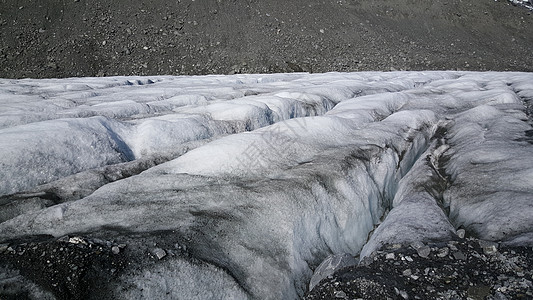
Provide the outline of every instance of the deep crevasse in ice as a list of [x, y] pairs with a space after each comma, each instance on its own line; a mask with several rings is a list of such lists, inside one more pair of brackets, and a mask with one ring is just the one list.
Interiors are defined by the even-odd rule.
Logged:
[[[304, 293], [312, 271], [329, 253], [347, 253], [366, 255], [386, 243], [449, 238], [460, 225], [481, 238], [504, 240], [511, 243], [532, 243], [533, 175], [531, 124], [526, 112], [533, 99], [533, 74], [522, 73], [411, 72], [371, 73], [286, 74], [189, 77], [119, 78], [86, 78], [55, 80], [3, 80], [1, 84], [0, 138], [2, 193], [23, 192], [2, 198], [4, 210], [0, 231], [0, 241], [30, 235], [45, 234], [58, 237], [69, 233], [102, 234], [111, 231], [128, 241], [133, 233], [168, 232], [168, 239], [182, 242], [194, 258], [208, 264], [202, 266], [181, 257], [169, 258], [141, 273], [132, 271], [123, 275], [120, 284], [138, 287], [116, 297], [131, 298], [182, 295], [201, 289], [230, 297], [295, 298]], [[91, 186], [78, 198], [56, 199], [81, 185], [79, 181]], [[208, 281], [188, 281], [184, 276], [212, 278]], [[162, 288], [158, 276], [174, 279]]]

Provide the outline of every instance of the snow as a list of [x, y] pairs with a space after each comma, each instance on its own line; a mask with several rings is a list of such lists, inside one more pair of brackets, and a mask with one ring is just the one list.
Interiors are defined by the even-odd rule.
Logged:
[[[533, 246], [533, 144], [531, 118], [527, 113], [533, 99], [533, 73], [405, 72], [369, 73], [284, 74], [181, 77], [136, 77], [0, 80], [0, 192], [3, 209], [0, 226], [0, 242], [35, 235], [61, 236], [75, 233], [104, 237], [109, 234], [125, 243], [139, 243], [137, 235], [166, 232], [163, 244], [181, 243], [188, 249], [189, 257], [167, 255], [157, 264], [142, 264], [125, 272], [116, 284], [116, 299], [157, 298], [166, 295], [186, 295], [198, 298], [210, 297], [295, 299], [305, 293], [314, 270], [328, 255], [347, 253], [364, 257], [385, 244], [451, 239], [459, 227], [480, 238]], [[38, 195], [52, 192], [63, 200], [52, 202]], [[121, 293], [121, 286], [129, 286], [127, 294]]]

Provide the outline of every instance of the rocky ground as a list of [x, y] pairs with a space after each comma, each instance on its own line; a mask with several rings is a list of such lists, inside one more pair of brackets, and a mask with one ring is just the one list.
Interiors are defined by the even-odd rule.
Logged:
[[[106, 282], [114, 278], [124, 266], [126, 260], [121, 253], [126, 245], [122, 244], [118, 245], [99, 240], [89, 240], [78, 236], [72, 237], [66, 237], [58, 240], [24, 243], [0, 246], [0, 257], [8, 263], [10, 271], [3, 274], [10, 274], [11, 278], [0, 278], [2, 283], [0, 293], [3, 299], [91, 299], [91, 291], [101, 288], [102, 281]], [[25, 285], [35, 285], [32, 290], [16, 284], [10, 284], [10, 279], [14, 280], [22, 275], [32, 282], [24, 281]]]
[[381, 70], [500, 70], [533, 71], [532, 49], [533, 45], [533, 17], [530, 10], [503, 0], [463, 1], [458, 0], [420, 1], [294, 0], [280, 4], [276, 0], [260, 1], [196, 1], [192, 0], [164, 1], [152, 0], [133, 3], [124, 0], [110, 1], [71, 0], [67, 1], [33, 0], [23, 1], [6, 0], [0, 2], [0, 77], [9, 78], [31, 77], [36, 78], [82, 76], [178, 74], [212, 74], [282, 72], [306, 71], [311, 72]]
[[498, 247], [497, 243], [483, 241], [472, 238], [453, 240], [447, 243], [410, 245], [392, 245], [365, 258], [359, 266], [347, 267], [324, 279], [310, 292], [306, 295], [305, 299], [471, 299], [476, 300], [533, 299], [533, 273], [532, 269], [533, 257], [532, 249], [523, 247]]
[[[358, 265], [341, 269], [324, 279], [311, 291], [306, 294], [305, 299], [467, 299], [479, 300], [533, 299], [533, 252], [531, 248], [502, 246], [497, 243], [484, 241], [473, 238], [451, 240], [446, 243], [439, 243], [404, 245], [390, 245], [366, 258]], [[96, 296], [90, 292], [99, 288], [98, 298], [106, 294], [101, 288], [116, 280], [124, 268], [128, 268], [139, 254], [147, 260], [155, 262], [169, 255], [186, 255], [187, 250], [180, 247], [166, 247], [146, 240], [146, 245], [130, 245], [88, 237], [66, 236], [59, 239], [16, 243], [0, 245], [0, 258], [8, 262], [13, 280], [22, 275], [29, 280], [24, 288], [9, 283], [10, 278], [0, 278], [2, 299], [92, 299]]]
[[112, 292], [105, 289], [112, 289], [122, 273], [126, 268], [130, 272], [143, 272], [139, 265], [147, 265], [154, 264], [171, 256], [189, 256], [186, 248], [177, 244], [166, 244], [162, 235], [154, 234], [150, 236], [135, 236], [135, 242], [112, 240], [105, 240], [92, 236], [66, 236], [56, 239], [45, 236], [38, 238], [33, 237], [31, 241], [19, 240], [6, 244], [0, 244], [0, 260], [2, 264], [0, 268], [0, 299], [4, 300], [15, 299], [62, 299], [66, 300], [79, 299], [112, 299]]

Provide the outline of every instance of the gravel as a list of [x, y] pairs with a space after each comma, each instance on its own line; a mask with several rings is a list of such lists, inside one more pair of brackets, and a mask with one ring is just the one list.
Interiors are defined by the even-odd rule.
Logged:
[[14, 0], [0, 1], [0, 78], [43, 78], [52, 77], [165, 74], [170, 75], [293, 72], [359, 71], [368, 70], [496, 70], [533, 71], [533, 62], [531, 58], [533, 17], [531, 11], [521, 5], [503, 1], [413, 1], [295, 0], [279, 5], [279, 1], [191, 1], [143, 1], [134, 5], [127, 1], [30, 1], [24, 5]]
[[[498, 247], [497, 243], [479, 240], [474, 238], [450, 240], [446, 243], [431, 243], [423, 246], [417, 245], [389, 245], [362, 260], [358, 266], [344, 268], [324, 279], [311, 291], [307, 293], [305, 299], [472, 299], [476, 300], [517, 299], [533, 299], [533, 249], [526, 247]], [[417, 252], [425, 247], [430, 248], [429, 256], [422, 256]], [[486, 252], [487, 247], [496, 249]]]

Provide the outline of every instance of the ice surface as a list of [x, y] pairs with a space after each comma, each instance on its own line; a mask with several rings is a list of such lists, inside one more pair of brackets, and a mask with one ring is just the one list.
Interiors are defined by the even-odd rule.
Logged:
[[148, 77], [77, 78], [50, 80], [0, 80], [0, 209], [0, 243], [40, 234], [56, 237], [76, 233], [139, 245], [140, 237], [163, 233], [158, 244], [170, 246], [179, 243], [187, 249], [187, 256], [169, 255], [154, 264], [139, 260], [113, 284], [116, 299], [157, 298], [166, 295], [186, 295], [191, 298], [238, 298], [293, 299], [303, 295], [315, 268], [329, 255], [347, 253], [364, 257], [385, 244], [450, 239], [459, 227], [479, 238], [533, 246], [533, 135], [531, 125], [531, 107], [533, 99], [533, 73], [408, 72], [368, 73], [286, 74], [182, 77]]
[[124, 125], [102, 117], [92, 117], [94, 118], [62, 119], [50, 121], [37, 122], [9, 128], [0, 129], [0, 138], [2, 142], [0, 146], [0, 176], [2, 180], [0, 184], [0, 194], [6, 194], [16, 192], [88, 169], [123, 162], [134, 158], [131, 151], [117, 133]]

